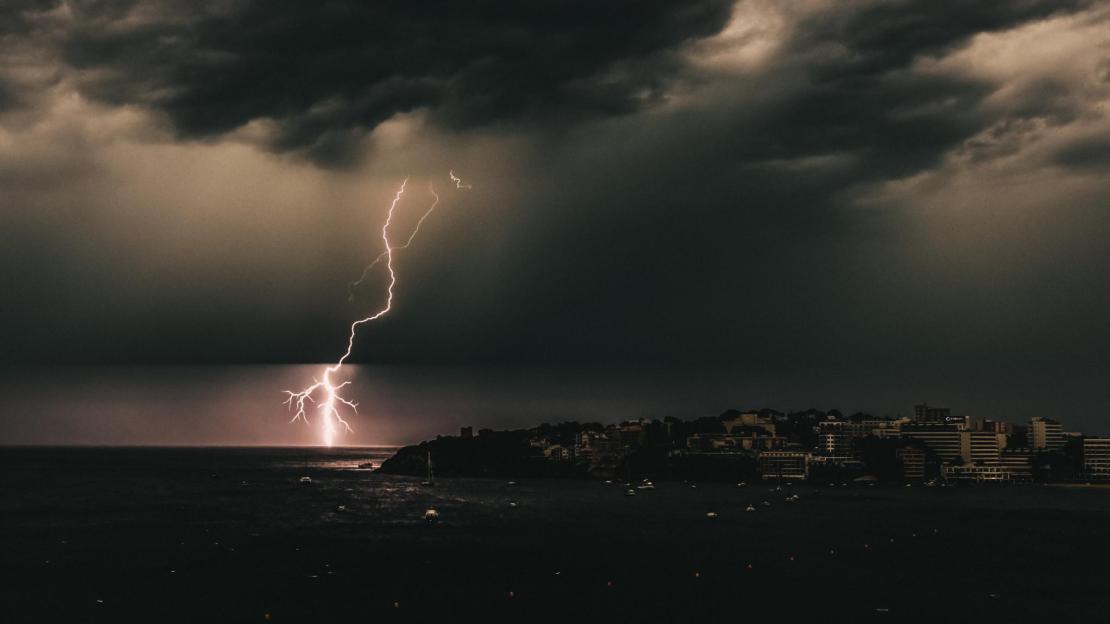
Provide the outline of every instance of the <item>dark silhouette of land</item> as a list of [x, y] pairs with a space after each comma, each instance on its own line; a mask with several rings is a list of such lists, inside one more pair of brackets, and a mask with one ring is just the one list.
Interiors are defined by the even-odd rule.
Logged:
[[1027, 425], [951, 416], [951, 409], [917, 405], [913, 418], [879, 418], [861, 412], [847, 416], [836, 410], [811, 410], [789, 413], [768, 409], [746, 411], [728, 410], [717, 416], [686, 421], [677, 419], [627, 421], [615, 424], [567, 422], [506, 431], [462, 429], [459, 436], [445, 436], [402, 448], [381, 466], [382, 473], [415, 476], [425, 475], [430, 457], [439, 476], [516, 478], [571, 477], [634, 481], [646, 479], [731, 482], [763, 479], [842, 482], [855, 479], [891, 483], [955, 484], [960, 483], [1031, 483], [1053, 481], [1108, 481], [1110, 476], [1107, 454], [1110, 440], [1064, 433], [1060, 422], [1035, 418]]

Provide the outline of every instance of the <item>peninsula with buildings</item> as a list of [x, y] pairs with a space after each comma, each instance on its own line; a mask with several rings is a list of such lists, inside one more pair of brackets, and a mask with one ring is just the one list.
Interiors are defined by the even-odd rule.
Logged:
[[424, 476], [433, 464], [437, 477], [574, 477], [633, 481], [645, 478], [714, 481], [795, 480], [941, 484], [978, 483], [1110, 482], [1110, 437], [1095, 437], [1065, 430], [1061, 422], [1039, 417], [1020, 423], [955, 416], [950, 409], [921, 404], [914, 406], [912, 417], [886, 418], [813, 409], [788, 413], [767, 409], [747, 411], [729, 410], [715, 417], [627, 421], [616, 424], [567, 422], [507, 431], [463, 427], [458, 436], [445, 436], [401, 449], [378, 469], [383, 473]]

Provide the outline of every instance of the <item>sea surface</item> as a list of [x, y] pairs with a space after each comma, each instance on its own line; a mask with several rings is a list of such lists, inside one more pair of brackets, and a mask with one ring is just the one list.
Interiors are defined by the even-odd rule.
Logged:
[[[949, 488], [798, 485], [660, 482], [629, 497], [625, 484], [564, 480], [438, 479], [431, 488], [414, 478], [382, 475], [357, 467], [366, 461], [378, 464], [394, 450], [388, 448], [0, 448], [2, 622], [237, 622], [516, 621], [604, 622], [875, 621], [1106, 621], [1106, 567], [1110, 557], [1110, 488], [1046, 486]], [[430, 525], [423, 516], [434, 507], [440, 521]]]

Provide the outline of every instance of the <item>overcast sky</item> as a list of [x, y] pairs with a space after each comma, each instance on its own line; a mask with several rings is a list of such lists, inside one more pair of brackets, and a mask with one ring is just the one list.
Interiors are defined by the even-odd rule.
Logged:
[[[716, 366], [769, 379], [802, 373], [814, 379], [851, 373], [854, 394], [865, 398], [880, 374], [948, 380], [971, 379], [1018, 394], [1039, 383], [1042, 401], [1067, 389], [1089, 398], [1076, 407], [1105, 415], [1110, 358], [1110, 109], [1110, 4], [1030, 0], [591, 2], [166, 2], [13, 0], [0, 7], [0, 364], [7, 366], [308, 363], [331, 361], [345, 345], [348, 322], [380, 303], [380, 271], [348, 303], [346, 286], [381, 249], [380, 228], [396, 186], [411, 175], [397, 227], [411, 227], [438, 190], [443, 200], [411, 247], [401, 253], [395, 313], [361, 334], [351, 361], [372, 365]], [[474, 188], [457, 191], [446, 177], [451, 168]]]

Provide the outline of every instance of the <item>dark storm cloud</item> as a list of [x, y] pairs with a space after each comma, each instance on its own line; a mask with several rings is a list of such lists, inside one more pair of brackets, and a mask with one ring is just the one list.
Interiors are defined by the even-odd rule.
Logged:
[[[189, 139], [217, 138], [257, 119], [276, 121], [264, 142], [270, 150], [300, 152], [324, 166], [343, 166], [359, 158], [362, 136], [397, 113], [427, 109], [434, 124], [453, 129], [508, 123], [518, 130], [634, 112], [658, 100], [675, 77], [692, 74], [677, 54], [678, 45], [720, 32], [731, 12], [731, 2], [627, 2], [569, 7], [564, 3], [485, 3], [440, 6], [436, 3], [305, 3], [276, 8], [265, 2], [210, 4], [206, 10], [182, 3], [137, 4], [121, 1], [71, 4], [75, 18], [59, 38], [65, 62], [84, 71], [79, 85], [86, 95], [111, 104], [141, 104], [166, 113], [179, 136]], [[863, 158], [851, 174], [894, 178], [934, 165], [939, 155], [990, 124], [975, 107], [993, 87], [971, 78], [907, 76], [903, 71], [915, 59], [965, 45], [973, 34], [1003, 29], [1081, 7], [1089, 3], [1026, 0], [998, 5], [960, 2], [851, 3], [813, 13], [794, 26], [771, 75], [748, 78], [752, 88], [765, 92], [763, 103], [739, 102], [734, 127], [715, 130], [708, 143], [725, 143], [722, 153], [707, 156], [748, 163], [844, 152]], [[1068, 86], [1044, 81], [1023, 92], [1029, 116], [1051, 114], [1073, 118], [1080, 110]], [[8, 16], [16, 24], [53, 4], [43, 1]], [[794, 78], [804, 80], [804, 86], [783, 87]], [[17, 98], [9, 88], [0, 103]]]
[[[358, 138], [401, 111], [426, 110], [434, 140], [520, 136], [527, 149], [476, 151], [520, 179], [511, 209], [497, 194], [509, 175], [477, 182], [473, 196], [485, 201], [482, 226], [474, 229], [462, 210], [435, 215], [425, 253], [414, 254], [400, 314], [387, 320], [364, 356], [376, 362], [646, 360], [742, 362], [745, 367], [867, 365], [908, 352], [911, 366], [958, 359], [969, 362], [1070, 353], [1080, 364], [1109, 341], [1082, 311], [1099, 310], [1108, 293], [1094, 268], [1063, 281], [1041, 276], [1032, 252], [999, 268], [982, 261], [983, 246], [954, 242], [959, 226], [928, 241], [914, 240], [901, 216], [856, 210], [858, 201], [886, 183], [931, 173], [934, 186], [944, 186], [954, 156], [966, 167], [1012, 158], [1037, 136], [1095, 114], [1098, 99], [1061, 76], [1042, 76], [1012, 86], [965, 69], [933, 71], [926, 62], [968, 50], [980, 33], [999, 33], [1081, 10], [1082, 2], [921, 2], [834, 2], [789, 19], [767, 58], [737, 72], [697, 64], [688, 48], [724, 27], [731, 7], [721, 3], [536, 4], [384, 5], [228, 3], [198, 13], [190, 4], [81, 4], [55, 38], [86, 94], [105, 104], [137, 104], [165, 114], [181, 137], [214, 143], [253, 120], [274, 120], [268, 149], [304, 154], [325, 165], [349, 164], [359, 152]], [[344, 339], [350, 308], [330, 305], [336, 294], [319, 283], [269, 300], [231, 277], [211, 299], [200, 278], [132, 309], [97, 291], [114, 272], [82, 257], [78, 299], [101, 301], [61, 331], [34, 316], [65, 315], [76, 305], [50, 304], [58, 290], [32, 275], [21, 277], [18, 288], [41, 295], [39, 307], [20, 318], [35, 327], [8, 340], [10, 361], [277, 362], [327, 360]], [[1055, 165], [1085, 172], [1103, 170], [1096, 142], [1060, 147]], [[354, 251], [317, 270], [337, 291], [361, 258]], [[11, 265], [45, 247], [38, 230], [6, 249]], [[1066, 241], [1080, 238], [1063, 218], [1040, 228]], [[1073, 264], [1098, 267], [1107, 253], [1095, 248]], [[1020, 232], [1013, 248], [1044, 249], [1046, 245]], [[1108, 228], [1093, 209], [1083, 219], [1092, 232]], [[1071, 304], [1046, 308], [1029, 303], [1031, 295]], [[48, 248], [67, 247], [63, 235], [51, 231]], [[132, 290], [155, 291], [156, 274]], [[911, 256], [911, 244], [926, 248], [925, 260]], [[1004, 323], [992, 315], [997, 308], [1010, 311]], [[295, 295], [309, 303], [288, 309]]]
[[115, 104], [138, 103], [166, 112], [182, 138], [216, 137], [262, 117], [279, 122], [271, 149], [302, 151], [322, 164], [342, 164], [351, 160], [357, 137], [398, 113], [427, 108], [436, 122], [455, 129], [508, 121], [536, 122], [609, 115], [634, 111], [660, 91], [674, 62], [667, 58], [681, 42], [716, 34], [728, 20], [732, 5], [727, 0], [585, 2], [418, 2], [406, 1], [369, 3], [336, 1], [275, 5], [264, 1], [221, 4], [204, 13], [190, 14], [191, 3], [171, 4], [151, 13], [142, 3], [135, 5], [133, 23], [120, 23], [121, 5], [82, 4], [77, 24], [66, 37], [63, 56], [70, 65], [91, 71], [81, 89], [92, 97]]
[[7, 85], [4, 80], [0, 79], [0, 112], [13, 107], [17, 104], [17, 100], [12, 88]]
[[840, 82], [865, 76], [875, 76], [906, 65], [922, 54], [937, 54], [963, 44], [973, 35], [1004, 29], [1029, 21], [1071, 11], [1093, 4], [1088, 0], [1068, 0], [1053, 2], [1042, 0], [1018, 0], [1003, 3], [969, 2], [959, 0], [903, 1], [856, 3], [850, 8], [817, 13], [802, 22], [791, 47], [800, 52], [826, 45], [844, 46], [848, 54], [832, 56], [836, 59], [827, 66], [818, 63], [814, 71], [817, 76]]
[[60, 3], [56, 0], [17, 0], [13, 2], [0, 4], [0, 113], [28, 107], [35, 101], [44, 83], [50, 80], [16, 80], [10, 75], [24, 60], [20, 56], [30, 45], [34, 45], [34, 39], [43, 35], [37, 19], [58, 7]]
[[1110, 171], [1110, 135], [1088, 137], [1069, 145], [1055, 155], [1055, 159], [1058, 164], [1071, 168], [1086, 169], [1097, 171]]
[[36, 15], [53, 10], [61, 4], [60, 0], [15, 0], [0, 5], [0, 34], [19, 33], [25, 33], [33, 20], [31, 18]]
[[[1031, 258], [1010, 258], [994, 277], [976, 276], [978, 255], [995, 253], [991, 233], [977, 232], [985, 241], [955, 250], [952, 240], [937, 240], [923, 269], [897, 216], [853, 212], [853, 204], [868, 187], [940, 169], [952, 154], [969, 153], [981, 164], [1015, 153], [1024, 135], [1072, 122], [1099, 105], [1063, 79], [1031, 81], [998, 105], [999, 83], [971, 73], [922, 71], [916, 64], [969, 47], [975, 34], [1010, 30], [1083, 7], [1050, 2], [982, 6], [965, 3], [902, 2], [838, 5], [797, 24], [783, 49], [762, 70], [745, 75], [694, 110], [653, 117], [651, 138], [643, 138], [644, 124], [631, 122], [601, 139], [627, 148], [600, 148], [579, 136], [551, 160], [561, 179], [574, 180], [575, 190], [559, 189], [557, 200], [535, 193], [545, 216], [526, 246], [529, 253], [502, 288], [517, 295], [513, 305], [496, 310], [487, 332], [439, 336], [461, 354], [489, 353], [510, 358], [522, 352], [548, 360], [583, 357], [739, 362], [751, 367], [822, 366], [813, 360], [828, 357], [839, 366], [870, 366], [901, 351], [913, 354], [906, 368], [945, 366], [1035, 366], [1039, 357], [1071, 352], [1073, 363], [1094, 363], [1108, 339], [1093, 320], [1108, 291], [1089, 271], [1076, 278], [1087, 287], [1041, 281]], [[1076, 307], [1046, 309], [1029, 298], [1064, 297]], [[426, 327], [435, 322], [418, 309], [397, 323]], [[566, 164], [586, 153], [585, 144], [605, 155], [578, 167]], [[1086, 214], [1086, 224], [1095, 231], [1106, 231], [1107, 219]], [[1075, 238], [1084, 236], [1053, 223], [1042, 231]], [[1097, 267], [1107, 254], [1094, 250], [1079, 263]], [[613, 182], [611, 170], [590, 165], [618, 161], [621, 181]], [[1017, 232], [1012, 245], [1034, 244], [1025, 232]], [[1000, 309], [1016, 310], [1004, 322], [995, 316]], [[402, 345], [390, 357], [408, 358]]]
[[[766, 75], [754, 81], [753, 88], [766, 90], [762, 110], [752, 113], [746, 110], [732, 129], [721, 137], [738, 146], [720, 155], [742, 162], [794, 159], [837, 153], [854, 155], [854, 166], [839, 172], [832, 186], [843, 188], [872, 180], [902, 177], [936, 165], [941, 156], [1003, 117], [983, 111], [978, 105], [998, 87], [974, 77], [921, 75], [908, 71], [914, 61], [967, 45], [972, 35], [1014, 27], [1030, 21], [1079, 8], [1089, 3], [1028, 1], [999, 4], [952, 2], [899, 2], [859, 3], [816, 13], [797, 24], [787, 45]], [[1039, 116], [1061, 108], [1048, 84], [1028, 98], [1024, 115]], [[801, 86], [779, 87], [780, 75], [803, 75]]]

